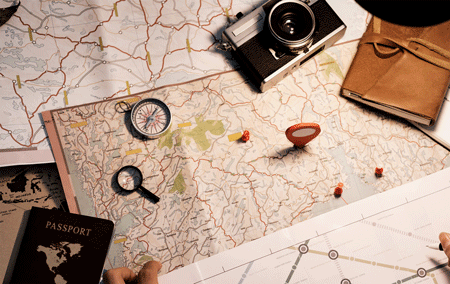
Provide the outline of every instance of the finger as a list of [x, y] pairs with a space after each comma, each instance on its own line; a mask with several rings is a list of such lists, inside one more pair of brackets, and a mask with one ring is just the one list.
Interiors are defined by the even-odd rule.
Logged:
[[161, 269], [162, 265], [160, 262], [156, 261], [150, 261], [146, 263], [145, 263], [143, 267], [139, 273], [138, 274], [137, 279], [137, 283], [140, 284], [158, 284], [158, 278], [157, 280], [158, 275], [158, 271]]
[[[440, 243], [441, 243], [445, 253], [450, 260], [450, 234], [445, 232], [441, 232], [439, 235], [439, 237]], [[449, 263], [450, 265], [450, 262]]]
[[439, 235], [439, 239], [441, 244], [444, 249], [448, 247], [450, 247], [450, 234], [445, 232], [441, 232]]
[[115, 268], [107, 271], [103, 276], [103, 280], [105, 284], [125, 284], [126, 282], [130, 282], [135, 280], [136, 278], [136, 274], [130, 269], [125, 267], [121, 267], [119, 268]]

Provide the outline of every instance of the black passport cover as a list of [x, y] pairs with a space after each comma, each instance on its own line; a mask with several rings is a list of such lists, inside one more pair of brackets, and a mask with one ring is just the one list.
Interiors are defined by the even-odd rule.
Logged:
[[31, 210], [12, 275], [11, 283], [85, 283], [99, 283], [104, 264], [109, 247], [114, 227], [113, 221], [59, 211], [33, 207]]

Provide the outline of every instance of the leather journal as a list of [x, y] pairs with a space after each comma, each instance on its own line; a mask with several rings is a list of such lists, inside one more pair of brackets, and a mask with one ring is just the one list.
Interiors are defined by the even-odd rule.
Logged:
[[408, 27], [390, 23], [373, 16], [366, 31], [360, 40], [357, 51], [342, 86], [342, 95], [387, 112], [426, 125], [434, 125], [438, 115], [450, 82], [450, 21], [445, 22], [437, 25], [425, 27]]

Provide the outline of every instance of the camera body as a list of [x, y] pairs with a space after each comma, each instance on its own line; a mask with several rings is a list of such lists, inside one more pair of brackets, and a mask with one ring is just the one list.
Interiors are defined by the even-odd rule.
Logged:
[[222, 35], [223, 41], [232, 48], [233, 55], [251, 81], [263, 92], [273, 86], [312, 57], [333, 44], [345, 34], [346, 26], [325, 0], [314, 0], [306, 2], [298, 0], [270, 0], [243, 17], [225, 30]]

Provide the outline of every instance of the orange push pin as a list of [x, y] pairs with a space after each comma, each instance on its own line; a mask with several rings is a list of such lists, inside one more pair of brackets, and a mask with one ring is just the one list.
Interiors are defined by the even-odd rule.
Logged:
[[241, 140], [244, 142], [247, 142], [249, 140], [250, 136], [250, 134], [248, 130], [245, 130], [243, 133], [242, 138], [241, 136]]
[[379, 178], [380, 177], [381, 177], [383, 172], [383, 168], [380, 168], [376, 167], [375, 172], [375, 176]]
[[335, 188], [334, 193], [335, 197], [340, 197], [342, 195], [343, 191], [343, 182], [342, 184], [341, 182], [337, 184], [339, 185]]
[[316, 137], [317, 137], [321, 130], [319, 125], [315, 123], [301, 123], [292, 126], [287, 129], [285, 133], [289, 141], [290, 141], [295, 144], [294, 145], [298, 147], [302, 147]]

